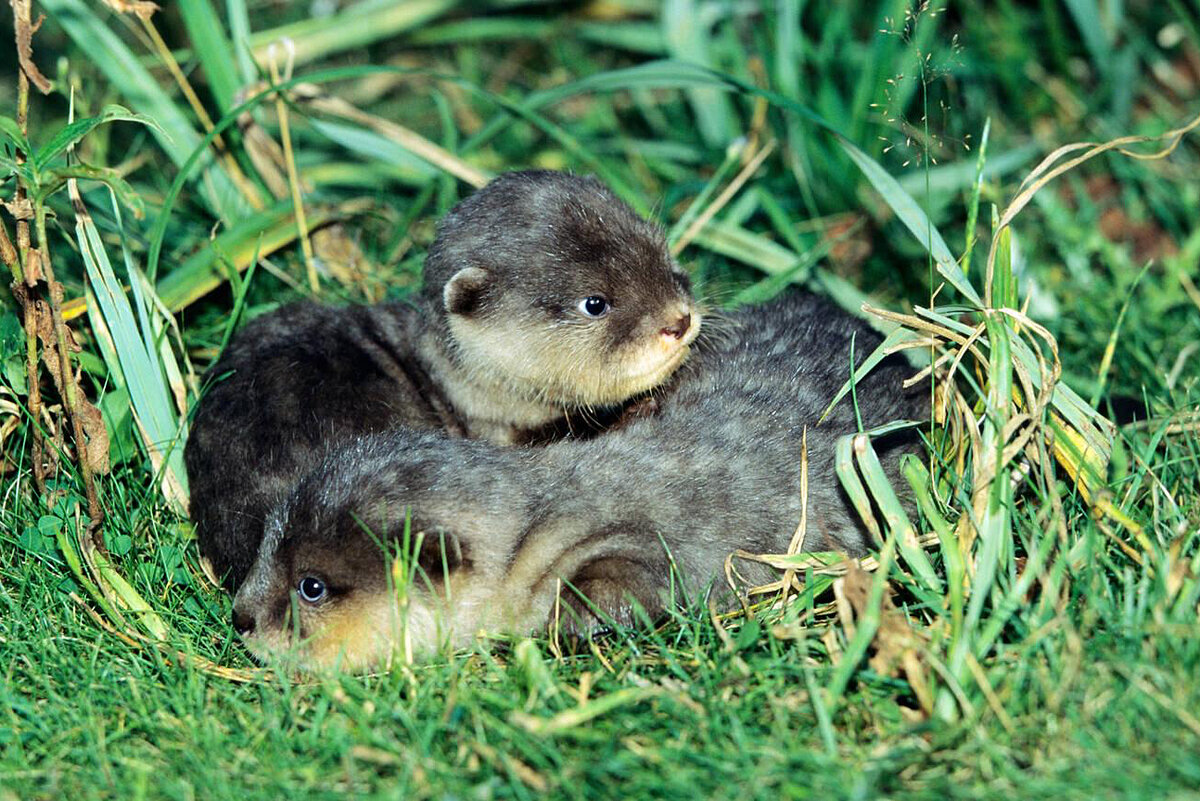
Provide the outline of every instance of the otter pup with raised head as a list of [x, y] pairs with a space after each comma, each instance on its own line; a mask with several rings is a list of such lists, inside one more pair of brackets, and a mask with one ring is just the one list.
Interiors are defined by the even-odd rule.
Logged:
[[[670, 603], [672, 565], [692, 599], [718, 577], [729, 552], [782, 553], [801, 518], [801, 441], [807, 426], [808, 489], [806, 551], [841, 550], [858, 556], [870, 545], [866, 531], [840, 489], [834, 470], [835, 442], [858, 429], [853, 404], [844, 399], [819, 426], [819, 415], [850, 375], [851, 340], [860, 361], [880, 340], [864, 324], [816, 297], [797, 294], [735, 314], [733, 331], [699, 350], [674, 377], [657, 414], [591, 440], [565, 440], [540, 449], [499, 449], [484, 443], [431, 437], [410, 431], [366, 436], [328, 456], [270, 516], [256, 563], [235, 598], [234, 624], [257, 656], [291, 651], [304, 669], [336, 664], [355, 670], [381, 667], [405, 648], [428, 655], [441, 645], [462, 646], [478, 632], [526, 633], [544, 629], [554, 612], [561, 581], [571, 585], [591, 603], [563, 588], [561, 623], [576, 632], [598, 625], [591, 607], [622, 623], [631, 622], [634, 601], [654, 617]], [[863, 427], [922, 416], [922, 392], [901, 389], [908, 366], [888, 360], [857, 385], [857, 405]], [[897, 479], [899, 455], [915, 445], [915, 436], [875, 443], [890, 477]], [[770, 570], [753, 564], [743, 574], [756, 583], [770, 580]], [[399, 604], [395, 583], [414, 573]], [[408, 534], [411, 559], [394, 561]]]
[[575, 410], [589, 410], [620, 403], [661, 384], [683, 362], [701, 324], [687, 277], [669, 255], [661, 229], [640, 217], [597, 180], [551, 171], [506, 173], [459, 204], [440, 222], [424, 267], [424, 288], [415, 302], [339, 308], [309, 304], [290, 305], [257, 319], [241, 331], [208, 374], [215, 381], [198, 406], [185, 454], [191, 490], [191, 508], [201, 552], [231, 591], [240, 585], [258, 550], [265, 515], [332, 445], [361, 434], [404, 427], [512, 443]]

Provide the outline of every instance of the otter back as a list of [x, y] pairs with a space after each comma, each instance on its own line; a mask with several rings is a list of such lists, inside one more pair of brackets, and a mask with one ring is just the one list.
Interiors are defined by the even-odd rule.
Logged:
[[[399, 432], [363, 437], [327, 457], [273, 513], [252, 573], [234, 601], [241, 632], [259, 655], [294, 649], [302, 664], [371, 668], [385, 664], [402, 642], [430, 652], [443, 644], [463, 645], [479, 630], [524, 634], [548, 625], [557, 608], [561, 626], [583, 632], [608, 619], [631, 623], [635, 604], [654, 616], [672, 602], [671, 589], [698, 597], [720, 577], [730, 552], [783, 553], [801, 519], [801, 447], [807, 433], [807, 550], [862, 554], [870, 544], [866, 531], [841, 490], [833, 468], [837, 439], [857, 431], [856, 414], [847, 398], [819, 425], [820, 413], [851, 373], [851, 341], [859, 363], [881, 341], [865, 325], [818, 298], [796, 294], [735, 315], [730, 329], [700, 345], [659, 400], [659, 412], [589, 441], [566, 440], [526, 452]], [[923, 392], [902, 390], [908, 366], [888, 359], [856, 387], [858, 409], [864, 427], [923, 416]], [[436, 567], [431, 581], [415, 580], [403, 609], [395, 604], [394, 557], [418, 539], [417, 563]], [[916, 447], [916, 436], [899, 435], [875, 444], [886, 471], [899, 489], [899, 455]], [[323, 593], [297, 603], [304, 642], [292, 641], [289, 598], [310, 578]], [[756, 584], [771, 578], [765, 567], [745, 575]], [[388, 554], [380, 550], [379, 541], [394, 543]]]

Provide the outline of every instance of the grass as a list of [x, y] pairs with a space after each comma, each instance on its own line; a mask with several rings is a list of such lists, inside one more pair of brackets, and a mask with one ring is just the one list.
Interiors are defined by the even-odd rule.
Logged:
[[[939, 7], [859, 0], [820, 8], [792, 0], [767, 5], [621, 0], [558, 8], [497, 2], [475, 16], [447, 1], [360, 0], [326, 20], [307, 19], [298, 6], [200, 2], [142, 20], [74, 0], [45, 0], [32, 54], [57, 90], [33, 97], [22, 129], [15, 51], [0, 57], [2, 199], [27, 195], [38, 212], [28, 237], [47, 246], [68, 322], [81, 346], [77, 420], [89, 398], [103, 414], [110, 466], [75, 467], [71, 419], [44, 365], [30, 393], [23, 311], [6, 296], [0, 318], [0, 798], [432, 797], [1197, 798], [1200, 787], [1200, 438], [1196, 437], [1200, 319], [1200, 150], [1193, 132], [1168, 157], [1148, 162], [1106, 152], [1038, 189], [1010, 228], [995, 225], [1043, 154], [1073, 142], [1160, 135], [1200, 113], [1200, 33], [1189, 0], [1147, 9], [1074, 0], [1028, 8], [968, 1]], [[229, 600], [202, 578], [173, 470], [173, 431], [233, 323], [311, 290], [310, 263], [326, 300], [398, 298], [415, 288], [434, 221], [486, 174], [531, 165], [595, 172], [668, 229], [711, 299], [763, 300], [794, 281], [939, 336], [939, 354], [954, 354], [953, 336], [980, 328], [974, 355], [936, 382], [963, 399], [931, 439], [937, 459], [907, 466], [924, 514], [911, 522], [889, 501], [864, 439], [845, 442], [846, 478], [881, 515], [883, 570], [835, 578], [791, 557], [798, 590], [786, 606], [718, 623], [703, 608], [684, 612], [654, 631], [624, 631], [564, 655], [546, 640], [494, 644], [382, 676], [292, 680], [257, 672], [229, 628]], [[279, 105], [265, 88], [270, 43], [286, 33], [295, 42], [295, 63], [277, 46], [275, 69], [329, 94], [292, 91], [285, 111], [294, 158], [279, 160]], [[88, 476], [95, 472], [107, 558], [88, 535]], [[0, 211], [18, 258], [0, 253], [18, 276], [31, 265], [18, 220]], [[85, 303], [84, 273], [137, 290]], [[38, 439], [58, 456], [40, 488], [32, 475]], [[1142, 421], [1111, 429], [1090, 408], [1122, 414], [1140, 401]], [[1055, 397], [1037, 394], [1054, 376], [1038, 368], [1038, 353], [1063, 376]], [[63, 190], [72, 178], [91, 219], [86, 223]], [[901, 536], [908, 527], [932, 534], [923, 552]], [[1073, 453], [1073, 430], [1099, 446]], [[292, 190], [302, 193], [305, 225], [298, 225]], [[85, 427], [93, 458], [103, 437]], [[296, 237], [311, 229], [311, 259]]]

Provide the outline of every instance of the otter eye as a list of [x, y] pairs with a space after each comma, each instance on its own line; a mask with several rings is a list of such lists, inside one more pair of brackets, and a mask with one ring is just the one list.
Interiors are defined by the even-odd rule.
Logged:
[[589, 296], [581, 301], [578, 307], [581, 312], [588, 317], [597, 318], [604, 316], [608, 311], [610, 306], [608, 302], [603, 296]]
[[308, 576], [301, 579], [298, 585], [298, 593], [303, 601], [314, 604], [320, 601], [325, 597], [327, 590], [325, 583], [316, 577]]

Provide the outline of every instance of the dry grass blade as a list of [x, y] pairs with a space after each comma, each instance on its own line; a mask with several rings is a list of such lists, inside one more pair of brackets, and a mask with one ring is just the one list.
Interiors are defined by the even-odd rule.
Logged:
[[730, 183], [692, 223], [671, 247], [671, 253], [676, 256], [683, 251], [714, 217], [737, 193], [774, 149], [777, 141], [771, 139], [753, 155]]
[[565, 732], [585, 724], [616, 709], [638, 703], [662, 694], [663, 690], [655, 685], [643, 687], [628, 687], [584, 702], [575, 707], [559, 713], [550, 718], [541, 718], [523, 712], [515, 711], [509, 714], [509, 721], [532, 733], [543, 735], [551, 735]]
[[315, 111], [355, 122], [380, 134], [434, 166], [476, 188], [481, 188], [490, 180], [491, 176], [437, 144], [411, 130], [393, 122], [362, 111], [346, 101], [321, 92], [317, 87], [301, 83], [294, 88], [301, 103]]
[[[126, 9], [138, 17], [160, 60], [166, 67], [206, 132], [212, 132], [214, 125], [212, 119], [152, 21], [152, 12], [158, 8], [151, 3], [134, 3], [133, 7]], [[232, 181], [253, 209], [263, 209], [264, 202], [257, 188], [244, 173], [230, 152], [223, 138], [218, 134], [213, 141], [213, 145]]]
[[[803, 552], [807, 531], [808, 507], [808, 468], [807, 425], [802, 432], [801, 446], [800, 489], [801, 515], [795, 531], [789, 543], [787, 554], [792, 555]], [[790, 567], [785, 570], [782, 580], [780, 603], [785, 603], [795, 574], [795, 567]]]
[[18, 58], [23, 75], [43, 94], [49, 94], [53, 87], [49, 80], [40, 72], [33, 59], [32, 37], [41, 25], [42, 19], [32, 23], [31, 0], [11, 0], [14, 12], [16, 42]]
[[1151, 418], [1146, 420], [1136, 421], [1123, 426], [1123, 430], [1132, 432], [1149, 431], [1161, 431], [1165, 434], [1191, 434], [1200, 431], [1200, 410], [1193, 409], [1178, 412], [1165, 418]]
[[[1065, 173], [1099, 155], [1115, 149], [1124, 155], [1141, 160], [1161, 159], [1171, 154], [1186, 135], [1200, 126], [1200, 114], [1187, 123], [1157, 136], [1126, 136], [1113, 139], [1103, 143], [1079, 143], [1059, 148], [1044, 159], [1023, 182], [1017, 195], [1001, 215], [996, 233], [1010, 226], [1014, 219], [1046, 184]], [[994, 239], [988, 257], [985, 303], [991, 305], [991, 291], [999, 236]], [[1167, 147], [1150, 154], [1141, 154], [1127, 149], [1128, 145], [1160, 141], [1168, 141]], [[1060, 164], [1056, 164], [1064, 155], [1086, 148], [1085, 153]]]
[[199, 655], [179, 650], [164, 642], [149, 639], [135, 630], [126, 630], [118, 629], [77, 595], [73, 593], [69, 596], [103, 630], [130, 646], [137, 648], [151, 646], [163, 653], [167, 660], [181, 666], [186, 665], [202, 672], [224, 680], [239, 683], [253, 683], [272, 680], [275, 676], [271, 670], [254, 668], [232, 668], [219, 664]]
[[[320, 288], [305, 212], [299, 177], [292, 145], [292, 140], [287, 106], [282, 92], [276, 91], [275, 96], [275, 105], [280, 132], [280, 136], [298, 234], [305, 265], [310, 290], [315, 294], [319, 292]], [[268, 63], [272, 85], [278, 86], [283, 80], [290, 80], [294, 62], [294, 47], [290, 41], [285, 41], [285, 47], [288, 51], [288, 59], [285, 78], [281, 78], [276, 61], [276, 50], [273, 44], [268, 51]]]

